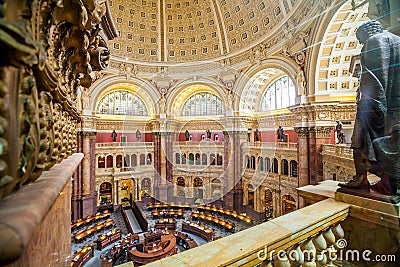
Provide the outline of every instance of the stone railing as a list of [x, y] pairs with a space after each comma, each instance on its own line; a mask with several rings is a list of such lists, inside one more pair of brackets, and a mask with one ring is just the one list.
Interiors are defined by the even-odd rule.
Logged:
[[338, 157], [349, 159], [353, 159], [353, 151], [349, 146], [341, 145], [337, 145], [327, 144], [322, 146], [322, 155], [326, 154], [327, 155], [334, 155]]
[[338, 249], [336, 243], [344, 237], [344, 232], [340, 223], [348, 217], [350, 205], [330, 199], [312, 205], [232, 235], [184, 252], [152, 263], [147, 266], [218, 266], [319, 266], [332, 265], [331, 259], [326, 255], [333, 255], [335, 249]]
[[276, 149], [286, 149], [297, 150], [297, 143], [281, 142], [250, 142], [248, 143], [243, 145], [244, 148], [257, 148]]
[[137, 148], [144, 147], [148, 148], [153, 146], [153, 142], [108, 142], [106, 143], [96, 143], [96, 148], [104, 148], [125, 147], [123, 148], [129, 147], [133, 147]]

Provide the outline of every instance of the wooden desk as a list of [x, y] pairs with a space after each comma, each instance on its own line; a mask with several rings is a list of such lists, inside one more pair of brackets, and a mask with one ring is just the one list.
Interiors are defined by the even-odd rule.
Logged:
[[96, 244], [96, 249], [99, 250], [103, 250], [104, 248], [105, 247], [121, 239], [121, 231], [119, 230], [113, 230], [105, 234], [102, 235], [97, 239]]
[[94, 250], [93, 246], [85, 246], [77, 253], [76, 253], [72, 256], [71, 265], [71, 266], [76, 267], [80, 267], [82, 266], [94, 256]]
[[200, 237], [208, 242], [211, 241], [214, 233], [214, 231], [208, 228], [203, 225], [199, 225], [194, 223], [186, 222], [182, 222], [182, 231], [194, 234]]
[[198, 246], [197, 242], [195, 241], [189, 236], [188, 235], [178, 231], [176, 231], [175, 234], [174, 234], [177, 240], [177, 244], [178, 244], [185, 248], [186, 249], [190, 249]]
[[176, 230], [176, 220], [174, 219], [161, 219], [157, 221], [156, 220], [155, 227], [157, 229], [165, 230], [167, 228], [169, 230]]

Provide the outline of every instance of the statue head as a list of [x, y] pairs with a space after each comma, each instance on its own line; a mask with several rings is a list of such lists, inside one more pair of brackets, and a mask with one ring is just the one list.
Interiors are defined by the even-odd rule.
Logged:
[[359, 26], [358, 30], [357, 28], [356, 36], [359, 41], [361, 44], [365, 44], [368, 39], [369, 38], [374, 35], [383, 32], [383, 29], [380, 23], [381, 22], [379, 22], [375, 20], [370, 20], [372, 21], [368, 21]]

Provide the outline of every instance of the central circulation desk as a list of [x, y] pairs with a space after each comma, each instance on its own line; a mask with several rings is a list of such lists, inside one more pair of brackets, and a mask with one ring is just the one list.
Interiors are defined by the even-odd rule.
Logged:
[[200, 225], [196, 223], [190, 222], [182, 222], [182, 231], [186, 232], [191, 233], [200, 237], [208, 242], [212, 241], [212, 236], [213, 238], [214, 231], [209, 228], [205, 227], [204, 225]]

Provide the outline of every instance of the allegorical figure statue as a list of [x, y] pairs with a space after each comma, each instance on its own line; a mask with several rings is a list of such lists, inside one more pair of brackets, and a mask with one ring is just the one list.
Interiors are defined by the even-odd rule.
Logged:
[[258, 128], [255, 130], [255, 141], [260, 141], [260, 134]]
[[115, 130], [113, 130], [111, 134], [112, 140], [114, 142], [118, 141], [117, 140], [117, 134]]
[[210, 141], [211, 137], [211, 132], [212, 131], [208, 130], [206, 132], [207, 139], [209, 139]]
[[335, 131], [337, 136], [337, 144], [344, 144], [345, 142], [345, 135], [343, 131], [343, 125], [340, 121], [336, 121], [337, 125], [336, 123]]
[[279, 126], [277, 130], [277, 139], [281, 141], [281, 142], [284, 141], [285, 136], [283, 127], [281, 126]]
[[186, 141], [190, 141], [190, 134], [188, 130], [186, 130], [185, 133], [185, 139]]
[[137, 129], [136, 134], [136, 139], [137, 141], [141, 141], [141, 133], [139, 129]]
[[351, 146], [353, 149], [353, 154], [356, 173], [352, 180], [345, 184], [339, 184], [343, 187], [359, 189], [369, 189], [370, 185], [367, 179], [367, 171], [374, 173], [375, 169], [371, 169], [371, 165], [376, 163], [377, 159], [372, 144], [375, 139], [389, 134], [393, 125], [399, 123], [400, 93], [400, 37], [383, 30], [381, 24], [376, 21], [368, 21], [360, 26], [356, 33], [356, 37], [363, 46], [361, 53], [361, 74], [359, 84], [359, 98], [357, 104], [357, 110]]

